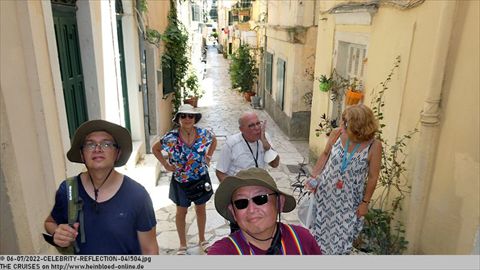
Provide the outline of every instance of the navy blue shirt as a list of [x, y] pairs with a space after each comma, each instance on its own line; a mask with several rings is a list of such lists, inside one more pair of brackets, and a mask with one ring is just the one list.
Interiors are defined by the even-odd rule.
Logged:
[[[141, 254], [137, 231], [144, 232], [151, 230], [156, 224], [156, 219], [151, 199], [144, 187], [127, 176], [124, 176], [123, 182], [115, 195], [105, 202], [98, 203], [96, 210], [95, 205], [95, 201], [87, 194], [79, 177], [77, 176], [79, 196], [83, 199], [84, 224], [86, 243], [80, 243], [80, 229], [77, 239], [80, 250], [79, 254]], [[62, 181], [56, 194], [55, 204], [52, 210], [51, 215], [58, 224], [64, 224], [68, 223], [68, 205], [66, 189], [66, 182]]]

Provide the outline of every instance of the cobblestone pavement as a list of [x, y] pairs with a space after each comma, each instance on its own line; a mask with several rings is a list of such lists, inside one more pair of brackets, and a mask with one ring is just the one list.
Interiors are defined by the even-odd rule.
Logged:
[[[207, 64], [202, 86], [206, 93], [199, 102], [198, 110], [203, 114], [198, 126], [210, 129], [216, 134], [218, 142], [217, 148], [213, 156], [212, 163], [209, 171], [214, 189], [218, 187], [218, 180], [215, 174], [215, 169], [219, 152], [222, 148], [226, 136], [238, 132], [238, 118], [242, 112], [254, 109], [235, 91], [231, 90], [230, 81], [228, 73], [228, 60], [224, 59], [222, 54], [218, 54], [216, 48], [209, 47]], [[280, 155], [281, 165], [277, 168], [268, 168], [281, 190], [292, 193], [291, 185], [295, 180], [297, 174], [291, 170], [308, 155], [308, 141], [297, 141], [293, 142], [289, 140], [264, 110], [255, 110], [261, 120], [267, 120], [267, 132], [271, 136], [273, 145]], [[161, 255], [175, 254], [179, 246], [179, 242], [175, 224], [175, 206], [168, 198], [168, 190], [171, 174], [162, 171], [155, 187], [150, 188], [150, 193], [154, 202], [157, 220], [157, 237]], [[214, 205], [214, 196], [207, 204], [207, 213], [206, 238], [211, 244], [229, 233], [229, 227], [225, 220], [216, 211]], [[203, 254], [198, 245], [197, 228], [194, 204], [188, 210], [186, 227], [188, 247], [187, 253], [191, 255]], [[298, 224], [297, 214], [295, 210], [290, 213], [282, 214], [282, 220], [291, 223]], [[152, 155], [147, 155], [146, 159], [152, 161]]]

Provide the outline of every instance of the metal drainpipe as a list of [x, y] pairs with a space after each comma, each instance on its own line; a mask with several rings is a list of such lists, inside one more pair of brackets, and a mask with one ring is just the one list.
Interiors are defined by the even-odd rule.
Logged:
[[439, 134], [440, 114], [440, 105], [447, 59], [450, 47], [452, 29], [454, 24], [456, 5], [456, 1], [443, 1], [441, 9], [436, 36], [436, 40], [432, 59], [431, 72], [429, 80], [429, 86], [427, 94], [420, 117], [421, 125], [419, 129], [419, 140], [417, 146], [415, 163], [413, 171], [411, 195], [409, 205], [409, 210], [406, 228], [406, 237], [409, 242], [408, 253], [413, 254], [420, 252], [420, 241], [421, 234], [425, 220], [426, 211], [434, 169]]
[[[149, 117], [148, 102], [148, 96], [146, 68], [146, 60], [145, 41], [143, 37], [143, 33], [140, 31], [138, 31], [139, 45], [140, 62], [141, 78], [141, 83], [139, 86], [139, 91], [142, 92], [143, 107], [144, 123], [145, 145], [147, 154], [151, 154], [150, 139]], [[137, 18], [137, 22], [142, 24], [140, 29], [145, 29], [143, 24], [143, 20]], [[140, 10], [140, 1], [136, 0], [136, 9]], [[142, 16], [140, 12], [135, 15]]]
[[[267, 78], [266, 77], [266, 71], [265, 67], [267, 50], [267, 43], [268, 39], [267, 37], [268, 17], [268, 0], [266, 2], [266, 12], [265, 17], [266, 19], [264, 25], [264, 40], [263, 65], [263, 83], [262, 87], [263, 91], [262, 91], [261, 109], [265, 109], [266, 95], [265, 87]], [[273, 67], [273, 63], [272, 61], [272, 65]]]

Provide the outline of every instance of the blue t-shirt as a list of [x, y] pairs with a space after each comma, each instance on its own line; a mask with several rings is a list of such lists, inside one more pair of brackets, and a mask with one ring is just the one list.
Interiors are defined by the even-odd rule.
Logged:
[[[79, 177], [77, 176], [79, 196], [83, 199], [84, 225], [86, 243], [81, 244], [81, 240], [80, 229], [77, 240], [80, 250], [79, 254], [141, 254], [137, 231], [144, 232], [151, 230], [156, 224], [156, 220], [152, 202], [150, 197], [144, 187], [127, 176], [124, 176], [123, 182], [115, 195], [105, 202], [98, 203], [96, 210], [95, 205], [95, 201], [87, 194]], [[55, 204], [52, 210], [51, 215], [58, 224], [64, 224], [68, 223], [68, 205], [66, 189], [66, 183], [64, 180], [60, 185], [56, 193]]]

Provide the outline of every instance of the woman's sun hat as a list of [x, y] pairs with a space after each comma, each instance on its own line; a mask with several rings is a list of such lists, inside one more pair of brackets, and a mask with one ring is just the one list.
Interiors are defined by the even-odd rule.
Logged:
[[195, 124], [199, 122], [202, 116], [202, 115], [200, 112], [196, 111], [194, 107], [192, 105], [188, 104], [184, 104], [180, 106], [177, 112], [171, 121], [177, 124], [179, 124], [179, 120], [180, 114], [184, 113], [185, 114], [194, 114], [195, 116]]
[[127, 129], [119, 125], [103, 120], [91, 120], [82, 124], [76, 131], [72, 140], [71, 147], [67, 153], [67, 158], [72, 162], [80, 163], [84, 163], [81, 156], [81, 150], [86, 136], [93, 132], [99, 131], [103, 131], [109, 133], [113, 137], [121, 152], [119, 159], [115, 162], [114, 166], [118, 167], [122, 166], [126, 164], [131, 154], [132, 150], [132, 141], [130, 133]]
[[282, 212], [289, 212], [296, 208], [296, 202], [294, 197], [279, 190], [274, 180], [266, 170], [254, 167], [249, 169], [240, 171], [234, 176], [227, 176], [220, 184], [215, 193], [215, 207], [218, 213], [226, 219], [232, 222], [236, 221], [227, 207], [232, 203], [232, 195], [238, 188], [246, 186], [262, 186], [267, 188], [278, 194], [285, 196], [285, 201]]

